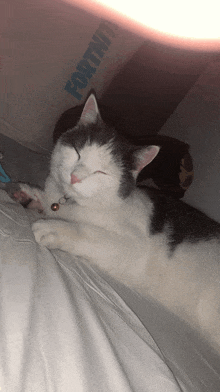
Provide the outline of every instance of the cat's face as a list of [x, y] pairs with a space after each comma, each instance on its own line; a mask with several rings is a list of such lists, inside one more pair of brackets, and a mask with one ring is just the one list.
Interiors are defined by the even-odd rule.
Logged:
[[[101, 119], [96, 101], [93, 94], [88, 99], [85, 105], [80, 119], [76, 127], [66, 132], [61, 136], [56, 145], [52, 155], [51, 166], [51, 173], [61, 191], [68, 197], [75, 199], [77, 201], [95, 198], [100, 202], [105, 204], [118, 198], [126, 198], [135, 186], [135, 179], [138, 173], [145, 165], [146, 157], [146, 153], [137, 154], [133, 147], [123, 140], [119, 138], [114, 129], [109, 128]], [[153, 146], [154, 150], [152, 155], [152, 148], [147, 150], [147, 157], [152, 156], [151, 160], [159, 152], [159, 147]]]
[[77, 150], [72, 146], [58, 142], [53, 155], [53, 167], [52, 169], [54, 177], [59, 184], [63, 187], [64, 192], [68, 197], [79, 198], [90, 198], [98, 195], [104, 197], [107, 195], [112, 196], [117, 193], [120, 186], [121, 176], [121, 170], [112, 158], [110, 145], [109, 144], [101, 146], [95, 143], [91, 144], [87, 143], [79, 150]]

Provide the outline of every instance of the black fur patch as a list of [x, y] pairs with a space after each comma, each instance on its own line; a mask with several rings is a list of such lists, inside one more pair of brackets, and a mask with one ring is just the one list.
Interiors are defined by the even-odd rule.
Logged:
[[156, 193], [155, 192], [145, 188], [148, 195], [153, 203], [154, 207], [153, 214], [151, 218], [151, 223], [150, 232], [152, 235], [162, 233], [168, 226], [169, 230], [169, 241], [170, 251], [173, 252], [180, 243], [185, 242], [195, 243], [202, 240], [205, 241], [214, 238], [220, 238], [220, 224], [216, 222], [197, 209], [179, 200]]

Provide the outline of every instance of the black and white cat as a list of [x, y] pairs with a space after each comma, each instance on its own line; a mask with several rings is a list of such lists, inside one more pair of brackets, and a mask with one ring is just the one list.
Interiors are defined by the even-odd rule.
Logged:
[[61, 136], [55, 146], [52, 156], [49, 176], [46, 181], [45, 190], [40, 191], [25, 185], [21, 186], [22, 193], [33, 199], [34, 207], [41, 207], [45, 215], [32, 226], [36, 241], [50, 249], [59, 249], [68, 252], [72, 255], [81, 256], [97, 268], [136, 291], [143, 296], [153, 298], [187, 322], [198, 331], [220, 352], [220, 225], [202, 213], [182, 202], [151, 194], [136, 187], [135, 181], [139, 172], [154, 159], [160, 150], [159, 146], [149, 146], [142, 148], [133, 147], [118, 136], [115, 130], [107, 126], [101, 119], [95, 97], [92, 93], [86, 102], [78, 124]]

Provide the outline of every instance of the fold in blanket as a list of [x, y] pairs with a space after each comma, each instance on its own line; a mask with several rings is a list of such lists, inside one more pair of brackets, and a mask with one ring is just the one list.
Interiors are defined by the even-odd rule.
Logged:
[[181, 390], [175, 377], [165, 362], [159, 349], [149, 333], [137, 317], [109, 285], [81, 260], [72, 259], [62, 251], [51, 251], [36, 244], [31, 230], [27, 210], [11, 201], [4, 191], [0, 191], [1, 204], [0, 209], [0, 256], [2, 272], [1, 307], [1, 370], [3, 382], [2, 390], [13, 392], [75, 391], [80, 392], [95, 392], [99, 391], [112, 392], [139, 392], [143, 391], [156, 392], [176, 392]]

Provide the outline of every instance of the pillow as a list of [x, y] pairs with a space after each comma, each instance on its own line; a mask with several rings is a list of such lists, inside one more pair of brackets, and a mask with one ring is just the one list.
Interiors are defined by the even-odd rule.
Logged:
[[177, 198], [182, 198], [193, 181], [193, 162], [189, 150], [189, 145], [174, 138], [161, 135], [154, 135], [152, 136], [148, 135], [140, 140], [139, 141], [139, 145], [142, 141], [143, 145], [147, 144], [152, 145], [159, 145], [161, 148], [156, 158], [147, 166], [141, 171], [137, 179], [137, 186], [146, 187], [152, 188], [156, 192], [163, 193], [163, 194]]

